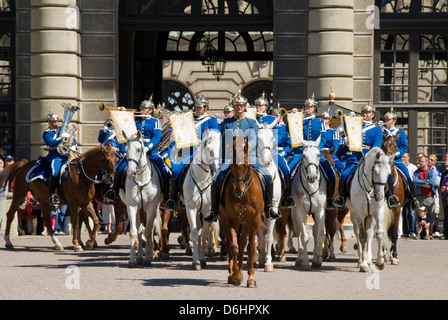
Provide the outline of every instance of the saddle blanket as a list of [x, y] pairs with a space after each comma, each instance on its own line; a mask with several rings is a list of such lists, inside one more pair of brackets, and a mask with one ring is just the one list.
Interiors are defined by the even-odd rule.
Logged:
[[[51, 175], [51, 163], [46, 159], [48, 158], [40, 157], [37, 160], [35, 165], [27, 172], [26, 177], [26, 182], [30, 183], [31, 182], [39, 179], [45, 182], [48, 180]], [[70, 161], [67, 161], [61, 168], [59, 175], [59, 185], [67, 178], [69, 170], [68, 171]]]

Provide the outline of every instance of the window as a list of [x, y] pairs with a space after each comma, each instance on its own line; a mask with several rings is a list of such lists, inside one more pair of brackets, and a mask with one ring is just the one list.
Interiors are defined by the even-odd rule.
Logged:
[[417, 153], [422, 152], [427, 155], [432, 154], [436, 154], [439, 159], [444, 159], [444, 156], [447, 151], [447, 110], [441, 111], [419, 111], [417, 123], [418, 127], [417, 148]]
[[164, 99], [163, 106], [167, 109], [173, 111], [178, 106], [181, 110], [185, 110], [189, 109], [193, 111], [195, 102], [193, 97], [189, 90], [185, 86], [178, 82], [170, 80], [164, 80], [163, 83], [162, 95]]

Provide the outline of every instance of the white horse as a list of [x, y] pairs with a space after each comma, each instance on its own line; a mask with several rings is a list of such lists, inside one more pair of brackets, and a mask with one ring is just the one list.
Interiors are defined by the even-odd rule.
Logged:
[[182, 200], [185, 204], [186, 208], [186, 213], [190, 228], [190, 239], [193, 244], [193, 269], [198, 270], [206, 266], [205, 254], [207, 238], [211, 245], [211, 237], [212, 227], [219, 228], [218, 222], [210, 223], [202, 220], [200, 214], [204, 215], [211, 210], [211, 184], [214, 174], [218, 168], [219, 164], [221, 145], [221, 135], [219, 131], [206, 129], [201, 143], [194, 153], [192, 161], [185, 178], [183, 185], [183, 193]]
[[[159, 213], [159, 204], [162, 200], [161, 183], [157, 170], [152, 162], [147, 158], [145, 148], [140, 130], [134, 137], [124, 137], [128, 140], [126, 144], [126, 155], [128, 163], [125, 190], [120, 190], [120, 196], [126, 204], [130, 228], [130, 232], [131, 248], [130, 252], [129, 267], [136, 267], [137, 263], [142, 263], [146, 266], [150, 266], [154, 255], [154, 223]], [[144, 262], [143, 259], [142, 236], [145, 231], [146, 244]], [[140, 209], [146, 211], [146, 221], [141, 221]], [[138, 236], [138, 256], [136, 261], [136, 240]]]
[[[281, 178], [278, 169], [273, 160], [274, 136], [274, 131], [272, 130], [277, 124], [277, 120], [276, 120], [270, 124], [266, 123], [260, 124], [258, 130], [257, 157], [260, 163], [266, 166], [271, 175], [273, 183], [273, 196], [272, 207], [274, 211], [278, 211], [279, 204], [282, 194], [282, 187]], [[271, 249], [274, 241], [274, 234], [275, 220], [268, 217], [265, 221], [266, 228], [264, 245], [263, 248], [259, 248], [260, 257], [259, 258], [260, 266], [265, 268], [265, 271], [270, 272], [274, 272], [274, 267], [272, 261]]]
[[310, 265], [307, 250], [307, 245], [309, 238], [306, 226], [306, 214], [313, 215], [314, 219], [313, 233], [314, 243], [312, 266], [317, 268], [321, 266], [323, 245], [325, 238], [324, 228], [325, 218], [327, 181], [320, 167], [320, 150], [318, 146], [320, 142], [320, 136], [317, 141], [301, 141], [303, 147], [303, 157], [292, 182], [292, 193], [296, 206], [291, 209], [291, 213], [294, 224], [295, 231], [298, 238], [299, 248], [298, 256], [296, 262], [296, 266], [309, 267]]
[[384, 268], [385, 262], [384, 257], [384, 253], [382, 249], [384, 233], [384, 228], [383, 223], [385, 206], [387, 206], [385, 196], [385, 187], [387, 183], [388, 176], [390, 175], [395, 155], [388, 157], [380, 148], [374, 147], [365, 156], [363, 162], [358, 165], [354, 172], [350, 189], [350, 196], [346, 204], [349, 210], [354, 230], [358, 243], [358, 252], [359, 258], [358, 265], [361, 272], [369, 272], [373, 270], [372, 261], [372, 247], [373, 234], [375, 230], [378, 243], [378, 252], [377, 259], [375, 264], [380, 270]]

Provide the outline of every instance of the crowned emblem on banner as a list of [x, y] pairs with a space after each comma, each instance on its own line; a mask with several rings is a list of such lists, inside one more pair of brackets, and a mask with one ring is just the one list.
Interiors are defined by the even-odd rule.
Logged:
[[169, 116], [169, 118], [174, 136], [175, 144], [176, 148], [180, 149], [193, 146], [199, 144], [199, 140], [196, 132], [194, 119], [193, 114], [190, 110], [189, 112], [180, 113], [176, 113]]
[[246, 117], [253, 119], [256, 119], [257, 117], [257, 109], [254, 107], [248, 106], [246, 109], [245, 113]]
[[290, 136], [291, 141], [291, 145], [293, 148], [302, 146], [301, 142], [299, 141], [303, 141], [303, 112], [294, 111], [292, 112], [288, 112], [287, 114], [287, 118]]
[[137, 134], [137, 128], [135, 122], [134, 111], [129, 111], [122, 107], [120, 107], [115, 110], [110, 110], [110, 114], [116, 134], [118, 143], [126, 143], [127, 139], [124, 137], [123, 132], [125, 133], [128, 138], [136, 134]]
[[348, 147], [350, 151], [363, 151], [363, 134], [362, 130], [363, 122], [363, 117], [357, 116], [345, 115], [344, 117], [345, 131], [347, 136], [348, 142]]

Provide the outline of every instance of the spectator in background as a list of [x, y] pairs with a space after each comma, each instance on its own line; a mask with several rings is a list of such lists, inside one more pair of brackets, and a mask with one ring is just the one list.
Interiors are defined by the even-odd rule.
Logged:
[[[416, 230], [415, 226], [416, 220], [416, 214], [414, 210], [412, 210], [412, 204], [408, 201], [404, 206], [402, 211], [403, 231], [404, 236], [408, 235], [413, 238], [416, 238]], [[417, 169], [417, 166], [411, 163], [410, 162], [410, 157], [409, 153], [405, 153], [402, 157], [404, 163], [408, 169], [410, 175], [413, 180], [414, 173]]]
[[444, 215], [443, 224], [443, 232], [446, 240], [448, 240], [448, 179], [446, 180], [444, 179], [448, 177], [448, 151], [445, 155], [444, 164], [438, 166], [438, 169], [441, 174], [441, 179], [440, 190], [442, 210]]
[[420, 205], [425, 207], [429, 217], [432, 221], [434, 217], [434, 194], [439, 191], [435, 188], [436, 184], [437, 175], [434, 170], [430, 170], [428, 163], [428, 157], [422, 156], [419, 160], [419, 169], [416, 170], [414, 174], [414, 181], [416, 185], [417, 199], [419, 201]]
[[420, 207], [419, 210], [419, 214], [417, 226], [417, 240], [420, 236], [421, 232], [424, 228], [425, 234], [424, 239], [427, 240], [431, 239], [429, 235], [431, 220], [427, 215], [427, 213], [425, 209], [425, 207]]
[[440, 238], [440, 234], [438, 224], [438, 217], [440, 210], [440, 204], [439, 189], [441, 181], [441, 174], [437, 169], [437, 157], [435, 154], [431, 154], [428, 158], [428, 168], [429, 166], [430, 170], [433, 170], [436, 175], [436, 186], [435, 184], [436, 189], [434, 197], [434, 215], [431, 222], [431, 226], [430, 233], [433, 237]]
[[63, 235], [65, 234], [64, 229], [65, 219], [67, 211], [68, 206], [66, 205], [61, 205], [59, 206], [51, 206], [52, 210], [51, 214], [55, 216], [55, 227], [54, 229], [55, 235]]

